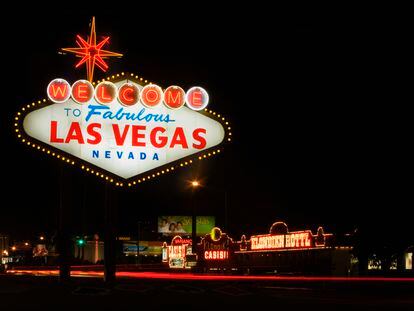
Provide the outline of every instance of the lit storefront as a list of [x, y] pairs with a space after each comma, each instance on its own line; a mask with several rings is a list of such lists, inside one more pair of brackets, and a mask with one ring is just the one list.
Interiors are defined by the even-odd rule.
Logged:
[[[319, 227], [315, 235], [309, 230], [289, 232], [287, 224], [281, 222], [277, 222], [272, 225], [268, 234], [252, 235], [249, 240], [243, 235], [240, 241], [235, 241], [216, 227], [208, 234], [203, 237], [197, 247], [197, 261], [196, 270], [205, 272], [212, 271], [219, 271], [245, 273], [258, 273], [263, 272], [329, 275], [349, 275], [352, 268], [352, 246], [336, 245], [334, 235], [330, 233], [325, 233], [323, 228]], [[186, 248], [174, 241], [168, 248], [169, 263], [170, 267], [182, 267], [186, 257]]]
[[197, 245], [197, 267], [206, 271], [209, 270], [216, 270], [231, 269], [234, 264], [233, 259], [234, 252], [237, 248], [237, 245], [227, 234], [222, 232], [220, 228], [214, 227], [210, 233], [204, 236], [201, 240], [200, 244]]
[[235, 252], [236, 266], [244, 272], [258, 272], [269, 271], [279, 273], [313, 274], [326, 275], [348, 275], [351, 271], [352, 247], [336, 245], [333, 234], [329, 233], [325, 233], [323, 228], [319, 227], [316, 234], [313, 234], [311, 230], [289, 232], [288, 227], [285, 222], [275, 222], [271, 227], [268, 234], [254, 235], [248, 240], [243, 237], [239, 244], [241, 246], [239, 250]]

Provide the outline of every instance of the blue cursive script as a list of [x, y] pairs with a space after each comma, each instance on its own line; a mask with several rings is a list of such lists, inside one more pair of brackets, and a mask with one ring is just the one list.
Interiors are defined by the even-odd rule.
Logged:
[[111, 111], [108, 106], [96, 105], [88, 105], [89, 110], [86, 119], [87, 123], [93, 115], [102, 115], [102, 119], [108, 119], [112, 120], [115, 119], [120, 121], [124, 119], [134, 121], [144, 121], [149, 122], [153, 121], [158, 122], [166, 122], [164, 123], [176, 122], [170, 116], [169, 114], [163, 115], [165, 114], [157, 114], [147, 113], [145, 108], [142, 108], [138, 113], [124, 112], [124, 108], [118, 109], [115, 113]]

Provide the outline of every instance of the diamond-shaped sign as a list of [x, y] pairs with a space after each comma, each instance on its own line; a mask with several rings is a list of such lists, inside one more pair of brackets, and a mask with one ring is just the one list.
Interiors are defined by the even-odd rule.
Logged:
[[[122, 101], [121, 95], [127, 93], [122, 87], [126, 85], [130, 88], [138, 89], [138, 93], [150, 91], [153, 84], [145, 83], [136, 76], [122, 73], [104, 80], [113, 82], [118, 99], [107, 103], [101, 101], [105, 99], [103, 92], [102, 98], [97, 95], [99, 83], [94, 85], [89, 92], [95, 92], [93, 97], [83, 104], [77, 96], [66, 97], [54, 102], [45, 99], [24, 107], [16, 114], [16, 133], [22, 142], [43, 152], [73, 165], [78, 164], [84, 170], [120, 186], [128, 184], [130, 186], [169, 172], [220, 152], [220, 145], [231, 140], [230, 125], [223, 116], [205, 108], [198, 112], [186, 106], [175, 107], [169, 106], [167, 101], [151, 107], [138, 100], [131, 106]], [[72, 86], [72, 95], [75, 87], [82, 91], [80, 95], [87, 94], [88, 88], [82, 89], [75, 82]]]

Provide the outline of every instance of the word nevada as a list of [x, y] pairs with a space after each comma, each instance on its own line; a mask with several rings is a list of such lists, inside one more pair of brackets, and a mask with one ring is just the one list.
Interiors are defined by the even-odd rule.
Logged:
[[148, 84], [140, 88], [135, 84], [128, 81], [119, 86], [109, 81], [105, 81], [98, 83], [95, 88], [88, 80], [79, 80], [70, 85], [66, 80], [58, 78], [51, 81], [47, 87], [47, 95], [50, 100], [55, 103], [62, 103], [71, 98], [78, 104], [86, 104], [91, 102], [94, 98], [99, 104], [109, 106], [117, 101], [122, 105], [126, 107], [130, 107], [140, 103], [148, 108], [155, 108], [163, 103], [167, 108], [175, 110], [182, 108], [185, 105], [192, 110], [199, 111], [205, 109], [209, 101], [209, 96], [206, 90], [201, 87], [196, 86], [191, 88], [186, 92], [179, 86], [170, 86], [163, 90], [158, 85], [152, 84]]

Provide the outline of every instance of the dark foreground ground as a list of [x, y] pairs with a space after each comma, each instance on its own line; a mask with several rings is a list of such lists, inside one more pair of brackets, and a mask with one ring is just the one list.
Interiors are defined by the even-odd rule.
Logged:
[[118, 280], [116, 285], [111, 289], [106, 288], [101, 279], [94, 277], [75, 277], [67, 284], [60, 284], [55, 276], [0, 275], [0, 310], [148, 310], [205, 310], [212, 311], [219, 310], [234, 311], [238, 309], [255, 311], [264, 310], [414, 310], [414, 282], [386, 282], [382, 281], [368, 282], [331, 281], [271, 280], [188, 280], [123, 278]]

